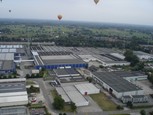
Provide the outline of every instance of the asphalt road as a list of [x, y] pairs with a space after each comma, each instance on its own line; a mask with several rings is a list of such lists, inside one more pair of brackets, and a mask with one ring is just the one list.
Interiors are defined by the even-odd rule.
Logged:
[[50, 91], [47, 90], [45, 83], [43, 80], [44, 79], [32, 79], [32, 80], [37, 82], [38, 83], [40, 88], [42, 91], [43, 95], [45, 99], [45, 103], [47, 107], [49, 112], [53, 115], [59, 115], [57, 113], [59, 112], [55, 111], [52, 110], [54, 110], [52, 105], [53, 101], [53, 98], [51, 96]]

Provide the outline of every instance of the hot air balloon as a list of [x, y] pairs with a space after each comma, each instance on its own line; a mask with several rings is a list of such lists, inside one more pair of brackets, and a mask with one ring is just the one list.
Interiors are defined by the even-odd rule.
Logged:
[[57, 16], [60, 21], [62, 19], [62, 15], [59, 15]]
[[96, 5], [99, 1], [100, 0], [94, 0], [94, 1]]
[[11, 10], [8, 11], [11, 12]]

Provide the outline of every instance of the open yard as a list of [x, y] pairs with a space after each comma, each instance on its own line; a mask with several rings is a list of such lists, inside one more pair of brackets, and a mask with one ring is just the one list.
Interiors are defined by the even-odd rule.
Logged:
[[117, 105], [109, 99], [108, 98], [104, 93], [98, 93], [100, 94], [96, 94], [90, 95], [93, 100], [105, 111], [116, 110], [117, 109]]

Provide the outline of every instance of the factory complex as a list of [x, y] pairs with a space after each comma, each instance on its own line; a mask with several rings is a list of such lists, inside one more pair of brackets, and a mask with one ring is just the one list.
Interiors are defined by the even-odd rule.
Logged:
[[[143, 81], [147, 81], [148, 75], [140, 71], [124, 71], [121, 67], [130, 65], [130, 62], [125, 61], [124, 51], [116, 49], [99, 48], [84, 47], [59, 47], [55, 46], [43, 45], [37, 44], [39, 45], [0, 45], [0, 108], [0, 115], [11, 115], [11, 112], [14, 111], [14, 115], [27, 115], [27, 108], [25, 107], [28, 103], [33, 104], [40, 104], [40, 103], [44, 106], [46, 106], [53, 103], [54, 97], [49, 94], [53, 91], [63, 99], [65, 104], [68, 105], [72, 102], [80, 109], [82, 107], [93, 108], [94, 105], [98, 106], [98, 104], [94, 102], [93, 96], [104, 93], [106, 97], [112, 101], [117, 100], [113, 102], [116, 104], [125, 105], [129, 102], [136, 103], [148, 103], [150, 98], [145, 92], [145, 89], [141, 86], [136, 83]], [[145, 59], [151, 59], [150, 55], [147, 57], [140, 55], [143, 57], [137, 56], [143, 60]], [[33, 90], [39, 90], [38, 92], [32, 93], [29, 91], [30, 87]], [[35, 115], [35, 110], [31, 110], [30, 114]], [[38, 110], [39, 115], [45, 108]], [[138, 55], [141, 53], [136, 51], [135, 53]], [[33, 88], [37, 85], [36, 89]]]

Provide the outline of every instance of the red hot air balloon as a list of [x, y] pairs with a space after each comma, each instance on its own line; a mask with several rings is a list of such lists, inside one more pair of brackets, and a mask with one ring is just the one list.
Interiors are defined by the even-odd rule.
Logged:
[[62, 19], [62, 15], [59, 15], [57, 16], [60, 21]]
[[94, 1], [96, 5], [99, 1], [100, 0], [94, 0]]

